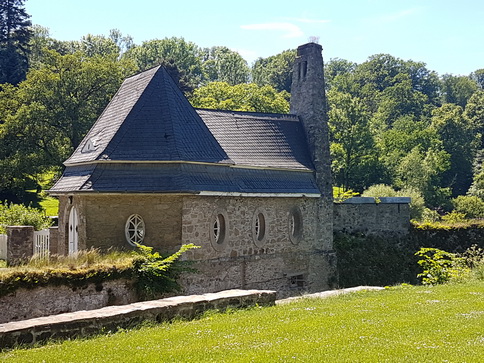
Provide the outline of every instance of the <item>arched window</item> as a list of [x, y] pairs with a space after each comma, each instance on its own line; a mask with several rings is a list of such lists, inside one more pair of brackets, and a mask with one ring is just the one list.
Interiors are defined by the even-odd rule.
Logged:
[[134, 246], [143, 242], [145, 234], [145, 225], [143, 220], [141, 216], [137, 214], [132, 214], [127, 220], [125, 227], [125, 234], [127, 242]]

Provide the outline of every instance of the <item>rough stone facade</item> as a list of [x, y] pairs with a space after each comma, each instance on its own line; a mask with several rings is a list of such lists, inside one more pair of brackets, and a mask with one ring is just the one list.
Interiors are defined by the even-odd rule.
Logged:
[[410, 229], [410, 210], [409, 206], [410, 198], [380, 198], [375, 201], [375, 198], [353, 198], [343, 203], [336, 203], [334, 206], [334, 232], [350, 233], [361, 233], [369, 235], [393, 235], [397, 234], [404, 235], [409, 233]]
[[[248, 288], [252, 289], [265, 288], [277, 290], [280, 296], [294, 295], [304, 290], [319, 291], [330, 288], [333, 281], [327, 279], [334, 275], [335, 259], [331, 250], [332, 244], [331, 218], [321, 221], [325, 235], [318, 237], [318, 198], [243, 198], [185, 197], [183, 208], [184, 215], [182, 225], [183, 243], [194, 243], [202, 248], [187, 252], [185, 259], [196, 261], [195, 267], [201, 272], [184, 277], [182, 283], [188, 293], [197, 293], [234, 288]], [[219, 245], [213, 242], [210, 236], [212, 221], [218, 213], [224, 213], [228, 219], [226, 224], [227, 236], [223, 243]], [[302, 218], [302, 230], [298, 238], [291, 238], [291, 215], [295, 210], [300, 211]], [[255, 218], [260, 213], [264, 214], [265, 226], [265, 238], [261, 241], [257, 240], [254, 222]], [[317, 241], [325, 240], [325, 245], [319, 245]]]
[[112, 305], [121, 305], [139, 301], [132, 282], [124, 280], [114, 280], [112, 281], [106, 281], [101, 284], [90, 284], [83, 287], [73, 288], [66, 286], [49, 286], [33, 289], [19, 289], [8, 295], [0, 297], [0, 323], [12, 322], [44, 316], [83, 310], [90, 310]]
[[30, 226], [7, 226], [7, 260], [10, 265], [14, 265], [27, 259], [31, 257], [33, 253], [33, 245], [34, 227]]
[[[140, 217], [144, 223], [143, 243], [165, 253], [173, 253], [183, 244], [193, 243], [202, 247], [188, 252], [184, 258], [194, 261], [199, 273], [185, 276], [182, 281], [186, 293], [211, 292], [234, 288], [257, 288], [277, 290], [280, 296], [296, 295], [303, 291], [319, 291], [330, 288], [335, 282], [335, 254], [333, 250], [333, 209], [329, 147], [323, 67], [322, 47], [314, 42], [299, 47], [294, 68], [290, 113], [283, 122], [267, 114], [239, 115], [231, 130], [213, 120], [222, 116], [212, 114], [204, 120], [193, 109], [162, 70], [154, 70], [129, 79], [122, 87], [123, 103], [117, 98], [108, 107], [113, 118], [104, 113], [88, 134], [86, 144], [78, 149], [66, 163], [68, 171], [54, 188], [60, 199], [58, 253], [69, 253], [69, 216], [74, 207], [77, 222], [78, 242], [77, 249], [96, 248], [132, 248], [125, 238], [125, 227], [130, 216]], [[139, 136], [136, 131], [157, 130], [158, 137], [137, 150], [139, 144], [126, 137], [124, 127]], [[151, 92], [141, 92], [138, 96], [143, 102], [135, 102], [127, 116], [124, 101], [128, 102], [147, 79], [152, 79], [144, 87]], [[138, 173], [153, 169], [148, 185], [138, 178]], [[241, 136], [235, 132], [239, 127], [237, 123], [250, 120], [250, 125]], [[262, 155], [252, 156], [253, 144], [265, 144]], [[144, 102], [152, 101], [151, 95], [163, 95], [165, 91], [171, 93], [144, 108]], [[160, 180], [176, 186], [178, 182], [197, 181], [173, 189], [166, 187]], [[189, 139], [193, 130], [204, 131], [198, 138]], [[112, 176], [95, 188], [97, 182], [108, 174]], [[128, 171], [117, 168], [130, 161]], [[199, 151], [197, 144], [200, 140], [207, 141]], [[270, 132], [278, 129], [278, 137], [273, 139]], [[159, 118], [168, 110], [173, 110], [165, 119]], [[264, 128], [270, 120], [273, 130]], [[159, 102], [165, 102], [164, 107], [158, 110]], [[142, 134], [148, 139], [153, 132]], [[171, 108], [174, 99], [178, 103]], [[163, 149], [165, 155], [157, 155]], [[209, 159], [206, 154], [212, 149]], [[184, 173], [173, 175], [178, 170]]]
[[[221, 197], [204, 196], [134, 195], [91, 195], [85, 196], [61, 197], [60, 209], [67, 216], [74, 205], [79, 212], [79, 248], [132, 248], [126, 241], [124, 233], [126, 220], [132, 214], [138, 214], [144, 219], [146, 232], [144, 243], [166, 254], [175, 252], [183, 244], [193, 243], [201, 248], [186, 252], [184, 259], [195, 261], [194, 267], [200, 272], [184, 276], [181, 282], [187, 294], [219, 291], [234, 288], [270, 288], [278, 291], [281, 297], [307, 290], [318, 291], [330, 288], [335, 281], [329, 278], [334, 275], [335, 258], [332, 248], [332, 216], [318, 222], [318, 210], [319, 198]], [[213, 221], [219, 213], [225, 216], [225, 237], [222, 244], [213, 241]], [[67, 225], [59, 226], [59, 250], [67, 251]], [[301, 213], [300, 230], [293, 235], [290, 230], [292, 213]], [[256, 235], [256, 218], [260, 213], [264, 217], [264, 237], [259, 240]], [[318, 244], [323, 239], [324, 244]]]

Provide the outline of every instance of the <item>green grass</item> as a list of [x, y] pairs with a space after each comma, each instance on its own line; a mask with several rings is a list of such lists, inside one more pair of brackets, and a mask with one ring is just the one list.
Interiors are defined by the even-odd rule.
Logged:
[[6, 268], [7, 266], [7, 264], [5, 260], [0, 259], [0, 268]]
[[294, 303], [267, 308], [258, 308], [221, 314], [210, 313], [198, 320], [169, 323], [82, 340], [66, 341], [30, 349], [21, 349], [0, 354], [0, 359], [15, 362], [166, 362], [284, 362], [288, 361], [333, 362], [481, 362], [484, 356], [484, 281], [435, 286], [401, 287], [374, 292], [364, 292], [324, 299], [305, 299]]
[[42, 209], [44, 209], [46, 215], [49, 216], [58, 216], [58, 213], [59, 203], [58, 199], [51, 197], [45, 197], [39, 203]]

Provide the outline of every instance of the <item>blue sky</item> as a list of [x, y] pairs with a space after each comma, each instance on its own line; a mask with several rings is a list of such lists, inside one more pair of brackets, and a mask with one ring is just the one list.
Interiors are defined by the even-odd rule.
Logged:
[[60, 40], [78, 40], [85, 34], [108, 35], [110, 29], [116, 28], [133, 37], [136, 45], [148, 40], [176, 36], [195, 43], [202, 47], [222, 45], [238, 51], [250, 64], [259, 57], [267, 57], [306, 43], [311, 36], [318, 37], [324, 49], [323, 54], [326, 61], [332, 58], [341, 58], [360, 63], [373, 54], [386, 53], [406, 60], [410, 59], [425, 62], [428, 68], [436, 71], [441, 75], [447, 73], [467, 75], [471, 72], [484, 67], [484, 1], [478, 0], [312, 0], [277, 1], [249, 0], [240, 1], [194, 0], [26, 0], [25, 5], [33, 23], [49, 28], [52, 36]]

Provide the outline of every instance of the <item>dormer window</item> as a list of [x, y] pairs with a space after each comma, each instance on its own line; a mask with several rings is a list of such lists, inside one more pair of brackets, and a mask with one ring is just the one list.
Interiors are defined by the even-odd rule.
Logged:
[[81, 151], [81, 153], [87, 153], [92, 152], [96, 150], [98, 146], [98, 141], [96, 138], [92, 138], [88, 140], [87, 141]]

